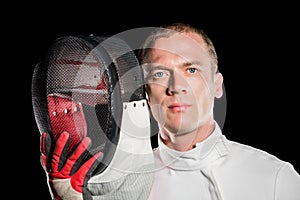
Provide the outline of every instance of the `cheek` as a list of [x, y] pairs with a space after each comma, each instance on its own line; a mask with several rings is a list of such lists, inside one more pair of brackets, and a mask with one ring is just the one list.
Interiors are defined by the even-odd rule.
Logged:
[[188, 83], [191, 88], [191, 89], [195, 96], [205, 96], [209, 97], [210, 96], [214, 96], [214, 84], [211, 78], [207, 75], [202, 75], [200, 76], [190, 80], [189, 81]]
[[198, 80], [197, 84], [192, 84], [191, 90], [192, 92], [192, 98], [191, 96], [192, 102], [194, 102], [198, 107], [198, 112], [206, 112], [205, 110], [211, 105], [212, 97], [214, 97], [213, 87], [202, 81], [200, 83]]
[[146, 90], [149, 100], [150, 105], [153, 104], [159, 103], [161, 101], [161, 97], [163, 96], [165, 89], [165, 88], [159, 86], [153, 85], [147, 85]]

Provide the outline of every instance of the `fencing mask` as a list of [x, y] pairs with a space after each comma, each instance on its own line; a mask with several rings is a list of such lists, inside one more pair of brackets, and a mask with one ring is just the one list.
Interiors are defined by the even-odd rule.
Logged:
[[52, 142], [48, 146], [48, 152], [52, 151], [52, 145], [63, 131], [69, 132], [71, 139], [67, 150], [69, 154], [86, 135], [92, 139], [92, 147], [90, 151], [100, 150], [104, 153], [101, 162], [90, 181], [96, 183], [111, 183], [121, 179], [129, 174], [150, 172], [153, 161], [150, 137], [150, 128], [149, 109], [146, 100], [142, 70], [134, 53], [124, 41], [116, 37], [84, 36], [63, 36], [55, 40], [35, 68], [32, 80], [32, 101], [35, 118], [40, 133], [45, 132], [50, 133]]

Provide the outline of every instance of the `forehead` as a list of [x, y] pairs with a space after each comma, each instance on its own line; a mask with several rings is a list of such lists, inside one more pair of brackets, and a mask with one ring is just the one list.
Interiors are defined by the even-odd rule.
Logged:
[[152, 62], [155, 62], [163, 60], [167, 57], [176, 60], [185, 60], [185, 62], [205, 62], [209, 60], [209, 55], [207, 50], [206, 45], [201, 36], [195, 33], [176, 33], [169, 37], [163, 37], [156, 40], [152, 48], [150, 56]]

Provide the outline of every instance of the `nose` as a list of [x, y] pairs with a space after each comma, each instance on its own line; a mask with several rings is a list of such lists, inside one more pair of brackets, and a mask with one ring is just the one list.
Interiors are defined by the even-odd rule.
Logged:
[[180, 93], [183, 94], [187, 93], [188, 89], [188, 84], [184, 76], [181, 74], [177, 72], [173, 72], [170, 77], [169, 82], [166, 93], [171, 96], [171, 95], [180, 94]]

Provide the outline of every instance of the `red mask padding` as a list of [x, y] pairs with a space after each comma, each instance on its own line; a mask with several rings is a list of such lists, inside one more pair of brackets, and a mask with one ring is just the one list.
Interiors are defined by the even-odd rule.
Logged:
[[75, 102], [71, 98], [57, 94], [52, 94], [47, 96], [48, 102], [48, 109], [50, 121], [51, 126], [53, 135], [56, 141], [58, 137], [63, 131], [67, 131], [70, 135], [70, 142], [67, 150], [68, 152], [72, 151], [73, 147], [77, 145], [83, 138], [87, 136], [87, 125], [83, 110], [81, 103]]

